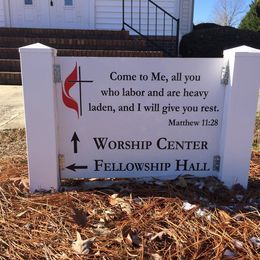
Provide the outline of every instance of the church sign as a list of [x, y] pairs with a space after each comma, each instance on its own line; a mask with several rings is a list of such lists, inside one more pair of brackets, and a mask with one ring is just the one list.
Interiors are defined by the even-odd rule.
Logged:
[[[223, 111], [224, 89], [220, 81], [220, 69], [223, 65], [223, 59], [184, 60], [180, 59], [170, 59], [80, 58], [57, 58], [56, 63], [60, 65], [61, 75], [61, 81], [56, 85], [58, 105], [58, 125], [61, 130], [58, 143], [60, 153], [64, 158], [64, 166], [61, 170], [61, 177], [68, 178], [101, 178], [171, 177], [189, 173], [204, 176], [209, 174], [216, 175], [213, 166], [213, 159], [218, 153]], [[195, 65], [200, 61], [200, 67]]]
[[[117, 178], [148, 178], [173, 179], [180, 175], [188, 174], [201, 177], [210, 176], [218, 177], [229, 186], [238, 183], [247, 186], [250, 151], [260, 76], [255, 72], [260, 63], [259, 50], [244, 47], [227, 51], [224, 58], [196, 59], [168, 58], [124, 58], [56, 57], [54, 49], [38, 44], [20, 49], [22, 61], [22, 71], [24, 91], [31, 191], [42, 189], [59, 188], [60, 179]], [[33, 67], [28, 65], [38, 60]]]

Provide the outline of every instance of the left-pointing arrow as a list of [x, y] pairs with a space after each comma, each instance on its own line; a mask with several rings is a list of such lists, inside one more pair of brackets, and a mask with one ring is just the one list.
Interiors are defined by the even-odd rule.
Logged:
[[88, 166], [76, 166], [75, 162], [74, 164], [69, 165], [71, 166], [65, 167], [68, 169], [75, 172], [76, 170], [87, 169], [88, 169]]

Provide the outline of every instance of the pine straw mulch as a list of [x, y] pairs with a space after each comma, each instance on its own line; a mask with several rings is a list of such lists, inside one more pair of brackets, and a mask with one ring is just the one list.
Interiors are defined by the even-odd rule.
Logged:
[[[214, 178], [198, 179], [187, 176], [174, 181], [148, 183], [131, 183], [123, 185], [115, 184], [108, 188], [98, 189], [90, 191], [68, 191], [61, 193], [28, 194], [27, 165], [25, 151], [25, 139], [24, 130], [10, 130], [0, 132], [0, 259], [156, 259], [260, 259], [260, 215], [259, 211], [260, 199], [260, 153], [253, 153], [252, 157], [249, 188], [247, 192], [238, 186], [229, 191]], [[78, 237], [76, 242], [76, 233]]]

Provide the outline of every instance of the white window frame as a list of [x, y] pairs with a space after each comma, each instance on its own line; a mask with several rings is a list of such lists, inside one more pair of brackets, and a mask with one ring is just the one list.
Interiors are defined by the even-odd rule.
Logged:
[[72, 4], [66, 4], [66, 1], [69, 1], [67, 0], [64, 0], [64, 6], [67, 7], [73, 7], [74, 5], [74, 0], [70, 0], [68, 0], [72, 2], [70, 3]]
[[[33, 4], [33, 0], [24, 0], [24, 5], [27, 6], [32, 6]], [[31, 2], [26, 2], [29, 1]]]

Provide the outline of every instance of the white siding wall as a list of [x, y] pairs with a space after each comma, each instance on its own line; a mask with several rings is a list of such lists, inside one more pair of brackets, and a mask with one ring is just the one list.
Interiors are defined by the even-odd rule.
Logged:
[[[122, 30], [122, 0], [88, 0], [88, 7], [89, 11], [84, 9], [82, 13], [82, 19], [88, 19], [88, 22], [84, 22], [84, 28], [89, 29], [103, 29]], [[180, 32], [182, 36], [192, 30], [193, 12], [193, 4], [194, 0], [152, 0], [176, 18], [180, 18]], [[139, 15], [139, 0], [133, 0], [133, 13], [132, 28], [141, 29], [141, 33], [146, 34], [148, 33], [147, 18], [147, 0], [140, 0], [141, 4], [141, 17]], [[10, 18], [13, 20], [11, 26], [18, 26], [15, 22], [19, 14], [13, 4], [17, 1], [23, 1], [21, 0], [11, 0], [11, 7], [13, 10], [8, 11], [8, 0], [0, 0], [0, 26], [10, 26], [10, 22], [9, 13], [15, 14], [15, 17]], [[155, 34], [155, 10], [154, 6], [150, 4], [149, 12], [150, 19], [149, 34], [151, 35]], [[158, 10], [157, 17], [157, 34], [163, 35], [164, 21], [164, 17], [161, 11]], [[127, 24], [128, 22], [131, 26], [131, 18], [130, 11], [131, 9], [130, 0], [125, 0], [126, 11], [125, 15]], [[171, 19], [166, 15], [165, 25], [166, 35], [171, 35]], [[37, 15], [38, 20], [30, 23], [31, 26], [36, 27], [47, 27], [39, 24], [39, 15]], [[176, 22], [173, 22], [173, 33], [176, 34]], [[49, 19], [46, 14], [43, 19], [45, 23]], [[139, 25], [139, 19], [141, 18], [141, 27]], [[36, 3], [44, 1], [42, 0], [37, 0]], [[22, 26], [28, 27], [30, 26], [24, 25], [19, 22]], [[19, 12], [25, 12], [22, 8]], [[17, 6], [21, 9], [21, 4]], [[55, 0], [59, 2], [64, 0]], [[83, 26], [79, 26], [80, 29]], [[43, 0], [48, 1], [50, 0]]]
[[[97, 29], [107, 29], [122, 30], [122, 0], [96, 0], [96, 14], [95, 21]], [[179, 18], [179, 0], [154, 0], [154, 2], [166, 10], [172, 15], [177, 18]], [[148, 8], [147, 1], [141, 0], [141, 32], [146, 35], [148, 30], [147, 23], [147, 12]], [[133, 27], [139, 30], [139, 0], [133, 0], [133, 14], [132, 27]], [[156, 15], [154, 6], [150, 4], [149, 7], [149, 12], [150, 19], [149, 34], [155, 34], [155, 20]], [[163, 33], [164, 22], [163, 13], [158, 9], [157, 16], [157, 33], [162, 35]], [[125, 11], [126, 22], [131, 25], [131, 0], [125, 0]], [[166, 34], [171, 34], [171, 20], [166, 14]], [[174, 34], [176, 31], [176, 22], [174, 22], [174, 30]]]
[[0, 0], [0, 27], [5, 27], [6, 25], [6, 20], [5, 9], [5, 5], [4, 1], [6, 0]]
[[194, 4], [194, 0], [181, 0], [180, 7], [180, 15], [181, 13], [180, 20], [180, 35], [182, 36], [188, 33], [192, 30], [193, 24], [193, 14]]

